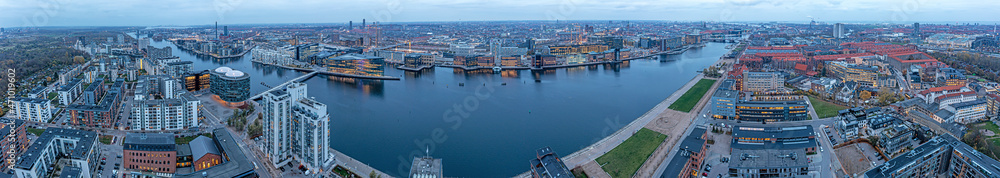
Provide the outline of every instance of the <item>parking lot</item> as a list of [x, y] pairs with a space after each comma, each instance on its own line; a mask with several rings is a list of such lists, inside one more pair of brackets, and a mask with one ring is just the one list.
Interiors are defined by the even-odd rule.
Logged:
[[708, 150], [708, 156], [705, 159], [703, 164], [711, 166], [711, 170], [708, 173], [708, 177], [717, 177], [721, 175], [721, 177], [728, 177], [728, 161], [723, 162], [723, 159], [729, 159], [731, 153], [730, 148], [732, 137], [731, 135], [713, 133], [708, 131], [708, 139], [716, 141], [710, 146]]
[[[119, 157], [123, 151], [121, 143], [122, 137], [115, 137], [112, 144], [110, 145], [101, 144], [100, 147], [102, 155], [99, 159], [103, 161], [97, 165], [99, 169], [97, 175], [101, 178], [114, 178], [121, 177], [121, 172], [122, 170], [121, 165], [123, 162], [121, 157]], [[117, 169], [115, 168], [117, 163]], [[114, 174], [117, 172], [117, 175]]]

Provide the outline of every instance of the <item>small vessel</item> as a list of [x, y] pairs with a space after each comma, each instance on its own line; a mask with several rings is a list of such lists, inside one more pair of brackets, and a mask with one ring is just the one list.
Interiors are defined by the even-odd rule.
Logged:
[[497, 66], [496, 66], [492, 68], [493, 72], [496, 73], [500, 73], [502, 69], [501, 67]]

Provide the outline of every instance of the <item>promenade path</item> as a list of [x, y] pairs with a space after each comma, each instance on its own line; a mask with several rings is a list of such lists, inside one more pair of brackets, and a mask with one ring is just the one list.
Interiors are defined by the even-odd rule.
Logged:
[[[699, 81], [703, 78], [703, 74], [699, 74], [683, 86], [644, 114], [616, 132], [605, 138], [583, 149], [577, 151], [561, 158], [568, 168], [581, 166], [590, 177], [609, 177], [594, 160], [612, 149], [616, 147], [642, 128], [647, 128], [668, 135], [667, 140], [663, 144], [675, 144], [680, 137], [680, 132], [670, 130], [677, 130], [682, 131], [690, 125], [690, 118], [696, 115], [668, 109], [670, 105], [691, 88]], [[530, 172], [525, 172], [515, 177], [530, 177]], [[660, 148], [665, 147], [661, 144]]]

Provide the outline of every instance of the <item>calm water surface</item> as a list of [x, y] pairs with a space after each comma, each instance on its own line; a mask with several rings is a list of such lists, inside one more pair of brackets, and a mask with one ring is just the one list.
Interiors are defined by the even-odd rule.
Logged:
[[[635, 60], [619, 65], [607, 65], [559, 69], [544, 71], [505, 71], [501, 74], [475, 71], [458, 71], [448, 68], [437, 68], [417, 73], [386, 68], [385, 75], [401, 77], [399, 81], [358, 80], [317, 76], [307, 81], [309, 95], [328, 105], [331, 121], [331, 147], [389, 174], [398, 176], [407, 174], [413, 156], [423, 156], [425, 150], [437, 158], [442, 158], [445, 176], [464, 177], [484, 177], [512, 176], [528, 170], [536, 149], [549, 146], [562, 157], [583, 148], [614, 132], [649, 110], [687, 82], [700, 70], [715, 62], [726, 51], [725, 44], [709, 43], [706, 47], [691, 50], [683, 54], [672, 56], [670, 61], [648, 60]], [[251, 76], [251, 93], [256, 94], [268, 89], [261, 82], [273, 86], [306, 73], [251, 63], [249, 55], [236, 59], [220, 60], [196, 56], [180, 50], [167, 41], [150, 43], [157, 47], [172, 46], [174, 55], [194, 63], [194, 70], [205, 70], [225, 66], [245, 72]]]

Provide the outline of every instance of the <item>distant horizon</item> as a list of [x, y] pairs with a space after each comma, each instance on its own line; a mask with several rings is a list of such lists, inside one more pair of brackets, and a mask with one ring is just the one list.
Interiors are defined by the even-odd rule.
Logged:
[[[967, 24], [974, 25], [977, 23], [980, 25], [1000, 25], [1000, 21], [918, 21], [896, 22], [892, 23], [876, 21], [815, 21], [818, 23], [823, 23], [830, 25], [835, 23], [856, 24], [883, 24], [906, 25], [914, 23], [919, 23], [923, 25], [963, 25]], [[812, 21], [769, 21], [765, 20], [755, 21], [689, 21], [667, 20], [559, 20], [558, 22], [603, 22], [612, 21], [616, 23], [621, 22], [665, 22], [688, 23], [702, 22], [717, 23], [741, 23], [760, 24], [767, 23], [802, 24], [807, 24]], [[4, 27], [9, 29], [30, 28], [81, 28], [92, 27], [96, 28], [105, 27], [120, 27], [124, 28], [131, 27], [202, 27], [206, 26], [210, 27], [215, 25], [213, 22], [208, 24], [174, 25], [169, 24], [165, 25], [121, 25], [89, 26], [49, 26], [27, 27], [22, 26]], [[402, 24], [425, 23], [450, 23], [473, 22], [556, 22], [555, 20], [480, 20], [476, 21], [470, 20], [468, 21], [416, 21], [394, 22], [379, 22], [379, 24]], [[219, 24], [217, 25], [238, 26], [269, 25], [346, 25], [351, 22], [329, 22], [301, 23], [287, 22], [285, 23], [252, 23], [230, 24]], [[361, 25], [359, 22], [354, 25]], [[367, 22], [371, 24], [375, 22]]]
[[369, 0], [344, 1], [306, 0], [292, 2], [273, 0], [223, 0], [201, 1], [171, 0], [144, 1], [96, 0], [84, 2], [57, 0], [40, 0], [36, 1], [0, 1], [0, 27], [125, 26], [186, 26], [210, 24], [217, 21], [221, 24], [302, 24], [359, 22], [365, 18], [368, 22], [395, 23], [418, 22], [512, 21], [594, 20], [599, 21], [621, 19], [660, 21], [776, 22], [846, 22], [903, 23], [922, 22], [950, 24], [956, 22], [980, 22], [997, 23], [996, 14], [992, 9], [1000, 9], [1000, 3], [965, 0], [936, 1], [922, 0], [817, 0], [813, 1], [755, 0], [635, 0], [623, 1], [567, 0], [507, 0], [503, 1], [473, 0]]

